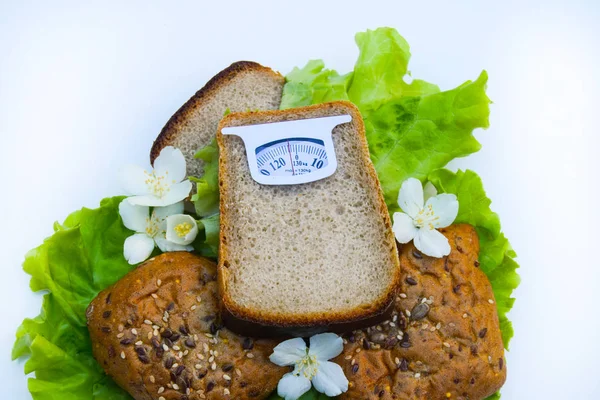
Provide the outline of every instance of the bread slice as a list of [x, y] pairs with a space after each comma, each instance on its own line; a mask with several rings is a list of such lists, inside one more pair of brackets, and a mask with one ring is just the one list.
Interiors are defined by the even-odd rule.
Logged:
[[193, 96], [170, 118], [153, 144], [150, 155], [151, 164], [165, 146], [173, 146], [180, 149], [184, 154], [187, 164], [187, 171], [189, 176], [201, 176], [203, 172], [203, 161], [194, 158], [194, 154], [201, 148], [210, 143], [216, 132], [218, 124], [227, 109], [234, 111], [263, 110], [274, 110], [279, 108], [283, 88], [285, 80], [282, 75], [257, 63], [248, 61], [240, 61], [233, 64], [213, 77], [208, 83]]
[[[357, 108], [349, 102], [335, 102], [289, 110], [230, 114], [221, 121], [217, 134], [220, 153], [219, 171], [221, 224], [218, 279], [223, 303], [223, 318], [231, 329], [268, 335], [281, 333], [297, 335], [311, 334], [319, 331], [355, 329], [386, 317], [385, 311], [391, 308], [399, 282], [400, 270], [397, 250], [388, 212], [374, 167], [370, 159], [361, 116]], [[333, 131], [333, 141], [338, 163], [337, 171], [328, 178], [300, 185], [271, 186], [258, 184], [250, 174], [243, 141], [237, 136], [221, 134], [224, 127], [267, 123], [344, 114], [351, 114], [352, 122], [337, 126]], [[256, 324], [273, 328], [254, 330], [249, 328]]]

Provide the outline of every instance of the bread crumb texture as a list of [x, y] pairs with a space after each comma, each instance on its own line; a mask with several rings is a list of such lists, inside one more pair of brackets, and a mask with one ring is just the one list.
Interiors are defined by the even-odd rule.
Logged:
[[203, 174], [203, 161], [193, 158], [197, 151], [209, 144], [215, 136], [219, 122], [228, 108], [231, 112], [242, 111], [269, 110], [278, 109], [285, 80], [281, 75], [257, 63], [241, 61], [233, 64], [215, 76], [177, 111], [167, 123], [156, 140], [151, 151], [151, 162], [155, 159], [165, 146], [173, 146], [181, 150], [187, 162], [187, 175], [199, 177]]
[[[330, 177], [306, 184], [285, 186], [281, 185], [270, 186], [257, 184], [251, 177], [243, 141], [237, 136], [220, 135], [221, 165], [221, 262], [225, 287], [236, 306], [257, 314], [261, 313], [291, 318], [302, 315], [326, 316], [333, 313], [353, 313], [371, 310], [393, 291], [399, 272], [395, 243], [380, 187], [369, 156], [360, 115], [357, 110], [353, 122], [337, 126], [333, 131], [333, 140], [338, 164], [337, 171]], [[344, 102], [325, 107], [321, 106], [275, 113], [268, 113], [229, 118], [226, 123], [230, 126], [260, 123], [356, 112]]]

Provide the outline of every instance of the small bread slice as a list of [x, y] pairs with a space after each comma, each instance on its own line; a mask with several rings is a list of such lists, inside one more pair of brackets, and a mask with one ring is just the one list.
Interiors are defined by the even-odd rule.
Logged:
[[[230, 329], [268, 336], [287, 334], [302, 336], [322, 331], [341, 331], [363, 327], [385, 318], [393, 303], [400, 276], [399, 258], [388, 212], [374, 167], [370, 159], [362, 118], [357, 108], [349, 102], [333, 102], [314, 106], [278, 111], [230, 114], [221, 121], [217, 134], [220, 153], [219, 173], [221, 222], [218, 279], [223, 305], [222, 314], [226, 324]], [[221, 129], [228, 126], [239, 126], [338, 115], [351, 114], [352, 121], [333, 128], [333, 141], [338, 163], [337, 171], [330, 177], [306, 184], [277, 186], [261, 185], [251, 178], [243, 140], [237, 136], [221, 134]]]
[[150, 154], [150, 160], [152, 164], [165, 146], [173, 146], [181, 150], [186, 159], [188, 176], [201, 176], [203, 172], [203, 161], [194, 158], [195, 153], [201, 148], [207, 145], [214, 137], [219, 123], [227, 109], [231, 111], [274, 110], [279, 108], [283, 87], [286, 79], [280, 74], [255, 62], [245, 61], [240, 61], [233, 64], [213, 77], [208, 83], [193, 96], [170, 118], [153, 144]]

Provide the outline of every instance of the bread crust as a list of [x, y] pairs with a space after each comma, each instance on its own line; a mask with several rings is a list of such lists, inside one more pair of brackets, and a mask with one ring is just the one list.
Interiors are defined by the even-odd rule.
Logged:
[[341, 334], [360, 329], [366, 326], [371, 326], [390, 318], [391, 314], [394, 309], [395, 302], [391, 301], [385, 309], [367, 318], [339, 322], [321, 323], [320, 321], [309, 325], [266, 325], [259, 321], [254, 321], [233, 315], [226, 307], [221, 306], [221, 318], [224, 324], [228, 329], [241, 335], [264, 338], [278, 338], [282, 340], [290, 336], [303, 337], [309, 337], [322, 332], [331, 332]]
[[[346, 101], [337, 101], [292, 109], [228, 114], [220, 123], [217, 132], [217, 140], [220, 152], [219, 168], [220, 202], [221, 223], [218, 274], [219, 289], [222, 301], [222, 314], [225, 322], [231, 329], [246, 330], [250, 329], [263, 335], [281, 334], [299, 336], [332, 330], [340, 332], [367, 326], [383, 320], [389, 315], [396, 296], [396, 290], [400, 282], [400, 266], [389, 214], [374, 166], [370, 160], [364, 125], [360, 112], [356, 106]], [[228, 191], [228, 182], [224, 177], [228, 160], [228, 155], [221, 130], [225, 127], [252, 124], [271, 118], [281, 121], [350, 113], [361, 143], [361, 151], [368, 161], [365, 166], [370, 179], [378, 183], [377, 199], [378, 211], [384, 223], [388, 240], [391, 244], [389, 249], [394, 271], [393, 277], [390, 281], [384, 294], [376, 301], [366, 307], [348, 312], [332, 312], [325, 315], [318, 313], [307, 313], [300, 315], [291, 316], [268, 312], [241, 308], [231, 297], [227, 287], [229, 279], [229, 270], [225, 264], [227, 259], [227, 241], [225, 234], [230, 223], [226, 205], [227, 197], [222, 195]]]
[[201, 107], [203, 103], [240, 74], [251, 72], [263, 73], [281, 81], [282, 87], [286, 79], [281, 74], [271, 69], [253, 61], [239, 61], [232, 64], [220, 72], [212, 78], [174, 113], [167, 122], [154, 142], [150, 152], [150, 161], [152, 165], [164, 147], [171, 145], [178, 136], [180, 132], [179, 127], [186, 122], [194, 111]]

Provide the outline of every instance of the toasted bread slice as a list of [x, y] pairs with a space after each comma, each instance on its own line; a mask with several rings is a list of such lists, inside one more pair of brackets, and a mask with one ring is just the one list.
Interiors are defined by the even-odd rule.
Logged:
[[[370, 159], [361, 115], [356, 107], [348, 102], [334, 102], [319, 105], [281, 111], [230, 114], [221, 121], [217, 134], [220, 153], [219, 169], [221, 226], [219, 260], [219, 286], [223, 303], [223, 317], [229, 328], [248, 331], [253, 324], [271, 328], [251, 331], [265, 335], [278, 334], [303, 335], [320, 331], [356, 329], [386, 317], [385, 313], [393, 303], [400, 276], [399, 258], [388, 212], [374, 167]], [[251, 178], [243, 141], [239, 137], [220, 133], [223, 127], [259, 124], [344, 114], [351, 114], [352, 121], [335, 127], [332, 136], [338, 164], [336, 172], [332, 176], [318, 181], [297, 185], [271, 186], [259, 184]]]
[[226, 111], [274, 110], [279, 108], [283, 88], [285, 80], [282, 75], [257, 63], [248, 61], [241, 61], [233, 64], [213, 77], [208, 83], [193, 96], [170, 118], [153, 144], [150, 154], [151, 164], [165, 146], [173, 146], [180, 149], [184, 155], [187, 163], [187, 171], [189, 176], [201, 176], [203, 172], [203, 161], [194, 158], [194, 154], [201, 148], [210, 143], [216, 132], [219, 122]]

